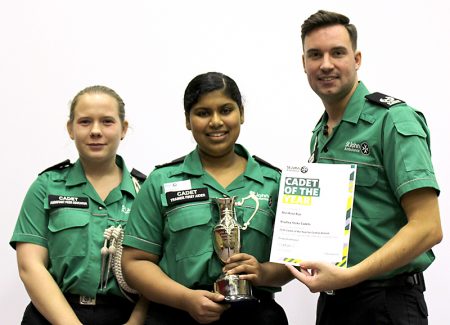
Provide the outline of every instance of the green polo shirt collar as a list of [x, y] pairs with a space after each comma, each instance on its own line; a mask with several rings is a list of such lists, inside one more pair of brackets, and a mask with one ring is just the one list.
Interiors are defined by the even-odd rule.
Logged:
[[174, 173], [184, 173], [196, 176], [200, 176], [204, 174], [204, 172], [200, 158], [198, 151], [198, 147], [193, 151], [186, 156], [180, 170]]
[[120, 185], [120, 190], [128, 192], [134, 199], [136, 195], [136, 190], [130, 173], [127, 168], [122, 157], [118, 155], [116, 155], [116, 163], [122, 170], [122, 181]]
[[76, 186], [87, 182], [83, 167], [80, 160], [78, 159], [73, 166], [69, 171], [66, 180], [66, 186]]
[[[264, 178], [263, 174], [259, 165], [243, 146], [239, 144], [235, 144], [235, 148], [234, 149], [237, 154], [247, 159], [247, 164], [246, 169], [243, 176], [249, 178], [264, 184]], [[201, 176], [205, 174], [205, 172], [202, 165], [197, 147], [196, 149], [186, 156], [180, 170], [177, 171], [176, 174], [180, 173], [184, 173], [196, 176]]]
[[247, 165], [244, 174], [245, 177], [252, 179], [262, 184], [264, 184], [264, 177], [260, 166], [253, 157], [249, 155], [248, 151], [243, 147], [239, 145], [236, 145], [236, 147], [235, 151], [240, 155], [246, 158], [247, 158]]
[[[116, 165], [122, 169], [122, 181], [120, 185], [120, 190], [128, 192], [133, 198], [136, 196], [136, 191], [129, 172], [126, 166], [122, 157], [116, 154]], [[88, 181], [85, 175], [83, 167], [80, 160], [78, 159], [68, 173], [66, 183], [67, 186], [75, 186], [85, 183], [89, 182]]]
[[[365, 99], [365, 95], [369, 94], [369, 91], [361, 81], [360, 81], [348, 104], [345, 110], [342, 120], [353, 124], [357, 124], [362, 114], [364, 106]], [[325, 111], [321, 118], [315, 127], [312, 133], [317, 133], [323, 126], [327, 121], [328, 117]]]
[[358, 122], [361, 116], [364, 106], [365, 99], [365, 95], [369, 94], [368, 90], [362, 82], [359, 83], [348, 104], [345, 110], [342, 120], [348, 122], [355, 124]]

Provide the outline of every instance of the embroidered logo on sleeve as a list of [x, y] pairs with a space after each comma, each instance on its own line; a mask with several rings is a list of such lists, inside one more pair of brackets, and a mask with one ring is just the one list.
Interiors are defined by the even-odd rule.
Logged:
[[209, 199], [209, 194], [207, 188], [200, 188], [196, 189], [193, 189], [177, 191], [171, 191], [166, 193], [166, 197], [168, 205], [171, 206], [184, 203], [191, 202], [207, 200]]
[[66, 207], [79, 208], [88, 208], [89, 206], [89, 201], [87, 197], [64, 196], [62, 195], [50, 195], [48, 196], [49, 206], [52, 208]]

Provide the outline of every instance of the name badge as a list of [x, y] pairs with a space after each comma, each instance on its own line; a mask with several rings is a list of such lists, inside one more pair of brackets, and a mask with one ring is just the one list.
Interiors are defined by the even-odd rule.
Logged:
[[48, 196], [49, 206], [52, 208], [66, 207], [77, 208], [88, 208], [89, 206], [89, 202], [87, 197], [64, 196], [62, 195], [50, 195]]
[[162, 186], [164, 186], [164, 191], [165, 193], [172, 192], [180, 191], [184, 190], [188, 190], [192, 189], [191, 182], [190, 178], [189, 180], [178, 181], [176, 182], [166, 183]]
[[196, 189], [192, 189], [176, 191], [171, 191], [166, 193], [166, 197], [168, 205], [171, 206], [184, 203], [191, 202], [207, 200], [209, 199], [209, 194], [207, 188], [200, 188]]

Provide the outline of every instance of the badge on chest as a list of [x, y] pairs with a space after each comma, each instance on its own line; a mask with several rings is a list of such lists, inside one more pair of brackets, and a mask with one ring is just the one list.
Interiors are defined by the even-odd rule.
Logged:
[[48, 195], [48, 200], [50, 208], [70, 207], [71, 208], [88, 208], [89, 206], [89, 201], [87, 197], [66, 196], [62, 195]]
[[171, 191], [166, 193], [166, 197], [168, 205], [170, 206], [190, 202], [201, 201], [209, 199], [208, 188], [198, 188], [196, 189], [192, 189], [176, 191]]
[[167, 203], [170, 206], [191, 202], [209, 200], [209, 194], [207, 188], [192, 188], [191, 180], [184, 180], [182, 181], [173, 182], [169, 183], [165, 183], [163, 186], [166, 197]]

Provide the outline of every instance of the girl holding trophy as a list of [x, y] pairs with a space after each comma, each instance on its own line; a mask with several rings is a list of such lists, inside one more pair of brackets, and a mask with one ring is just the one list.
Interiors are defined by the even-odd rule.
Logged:
[[147, 318], [147, 324], [272, 324], [288, 324], [284, 310], [273, 299], [275, 291], [292, 278], [284, 265], [269, 262], [270, 251], [279, 185], [280, 173], [278, 169], [258, 158], [250, 155], [244, 147], [236, 143], [244, 120], [244, 110], [240, 92], [234, 80], [220, 73], [210, 72], [195, 77], [187, 86], [184, 96], [186, 126], [191, 132], [197, 144], [196, 148], [186, 156], [156, 167], [144, 184], [134, 204], [125, 234], [123, 261], [125, 276], [130, 285], [151, 301]]

